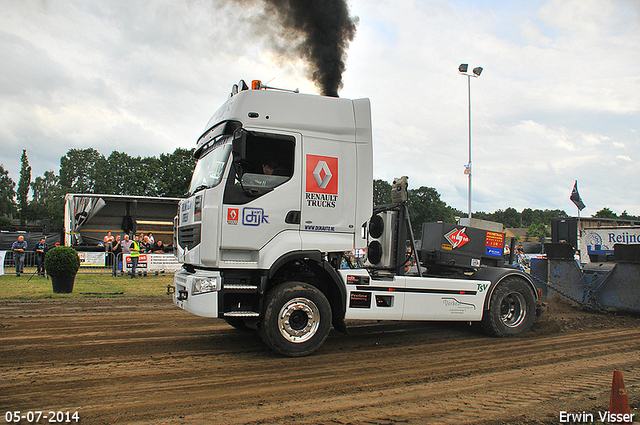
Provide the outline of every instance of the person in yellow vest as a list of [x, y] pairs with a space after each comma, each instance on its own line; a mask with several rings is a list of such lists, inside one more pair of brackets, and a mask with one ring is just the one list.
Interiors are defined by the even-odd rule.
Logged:
[[131, 269], [131, 278], [136, 278], [136, 269], [140, 253], [140, 245], [139, 238], [136, 234], [135, 239], [131, 241], [130, 248], [130, 255], [132, 268]]

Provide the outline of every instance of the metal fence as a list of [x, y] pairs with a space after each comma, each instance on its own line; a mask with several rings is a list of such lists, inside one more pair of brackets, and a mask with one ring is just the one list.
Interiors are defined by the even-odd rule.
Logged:
[[[110, 274], [114, 276], [123, 276], [131, 271], [130, 261], [128, 261], [128, 256], [121, 253], [116, 256], [110, 252], [90, 252], [92, 253], [79, 252], [79, 256], [81, 261], [81, 266], [78, 272], [80, 274]], [[177, 263], [173, 254], [141, 254], [139, 263], [135, 273], [141, 276], [156, 275], [167, 273], [172, 273], [178, 268]], [[37, 272], [38, 258], [36, 251], [26, 251], [23, 263], [23, 274], [33, 274]], [[16, 273], [15, 255], [13, 251], [6, 251], [3, 265], [5, 274], [11, 274]]]

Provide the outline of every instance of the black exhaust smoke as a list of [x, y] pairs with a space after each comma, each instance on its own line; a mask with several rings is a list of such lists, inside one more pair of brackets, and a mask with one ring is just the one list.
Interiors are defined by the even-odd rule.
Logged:
[[[276, 17], [276, 25], [280, 25], [279, 31], [277, 35], [270, 34], [270, 38], [274, 41], [274, 47], [278, 52], [288, 58], [302, 57], [307, 63], [309, 67], [309, 78], [315, 83], [322, 95], [338, 97], [338, 92], [343, 86], [342, 75], [346, 68], [346, 51], [350, 42], [355, 37], [358, 18], [349, 16], [349, 11], [346, 0], [258, 0], [263, 2], [265, 7], [263, 12], [270, 21]], [[235, 0], [239, 4], [256, 4], [256, 0]], [[264, 25], [263, 21], [262, 30], [273, 31], [275, 27]], [[275, 40], [280, 37], [280, 41]]]

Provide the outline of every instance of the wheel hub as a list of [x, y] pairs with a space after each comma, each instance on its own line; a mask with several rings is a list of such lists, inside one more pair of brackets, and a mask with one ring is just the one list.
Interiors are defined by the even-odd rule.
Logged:
[[519, 326], [525, 320], [527, 312], [526, 311], [526, 302], [521, 293], [513, 292], [506, 295], [503, 299], [501, 303], [500, 319], [505, 326], [512, 328]]
[[319, 310], [314, 302], [306, 298], [296, 298], [287, 302], [280, 311], [278, 318], [278, 327], [283, 337], [290, 342], [298, 343], [302, 343], [313, 337], [317, 331], [320, 323], [320, 315]]

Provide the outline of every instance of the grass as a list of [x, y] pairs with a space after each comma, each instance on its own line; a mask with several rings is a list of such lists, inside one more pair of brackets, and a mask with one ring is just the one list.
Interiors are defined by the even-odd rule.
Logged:
[[53, 294], [51, 279], [34, 275], [35, 268], [26, 268], [21, 276], [17, 277], [13, 269], [5, 268], [5, 275], [0, 275], [0, 299], [88, 298], [93, 297], [167, 297], [167, 285], [173, 285], [173, 273], [162, 273], [157, 276], [153, 274], [132, 279], [128, 275], [112, 277], [110, 273], [80, 273], [76, 275], [74, 287], [72, 294]]

